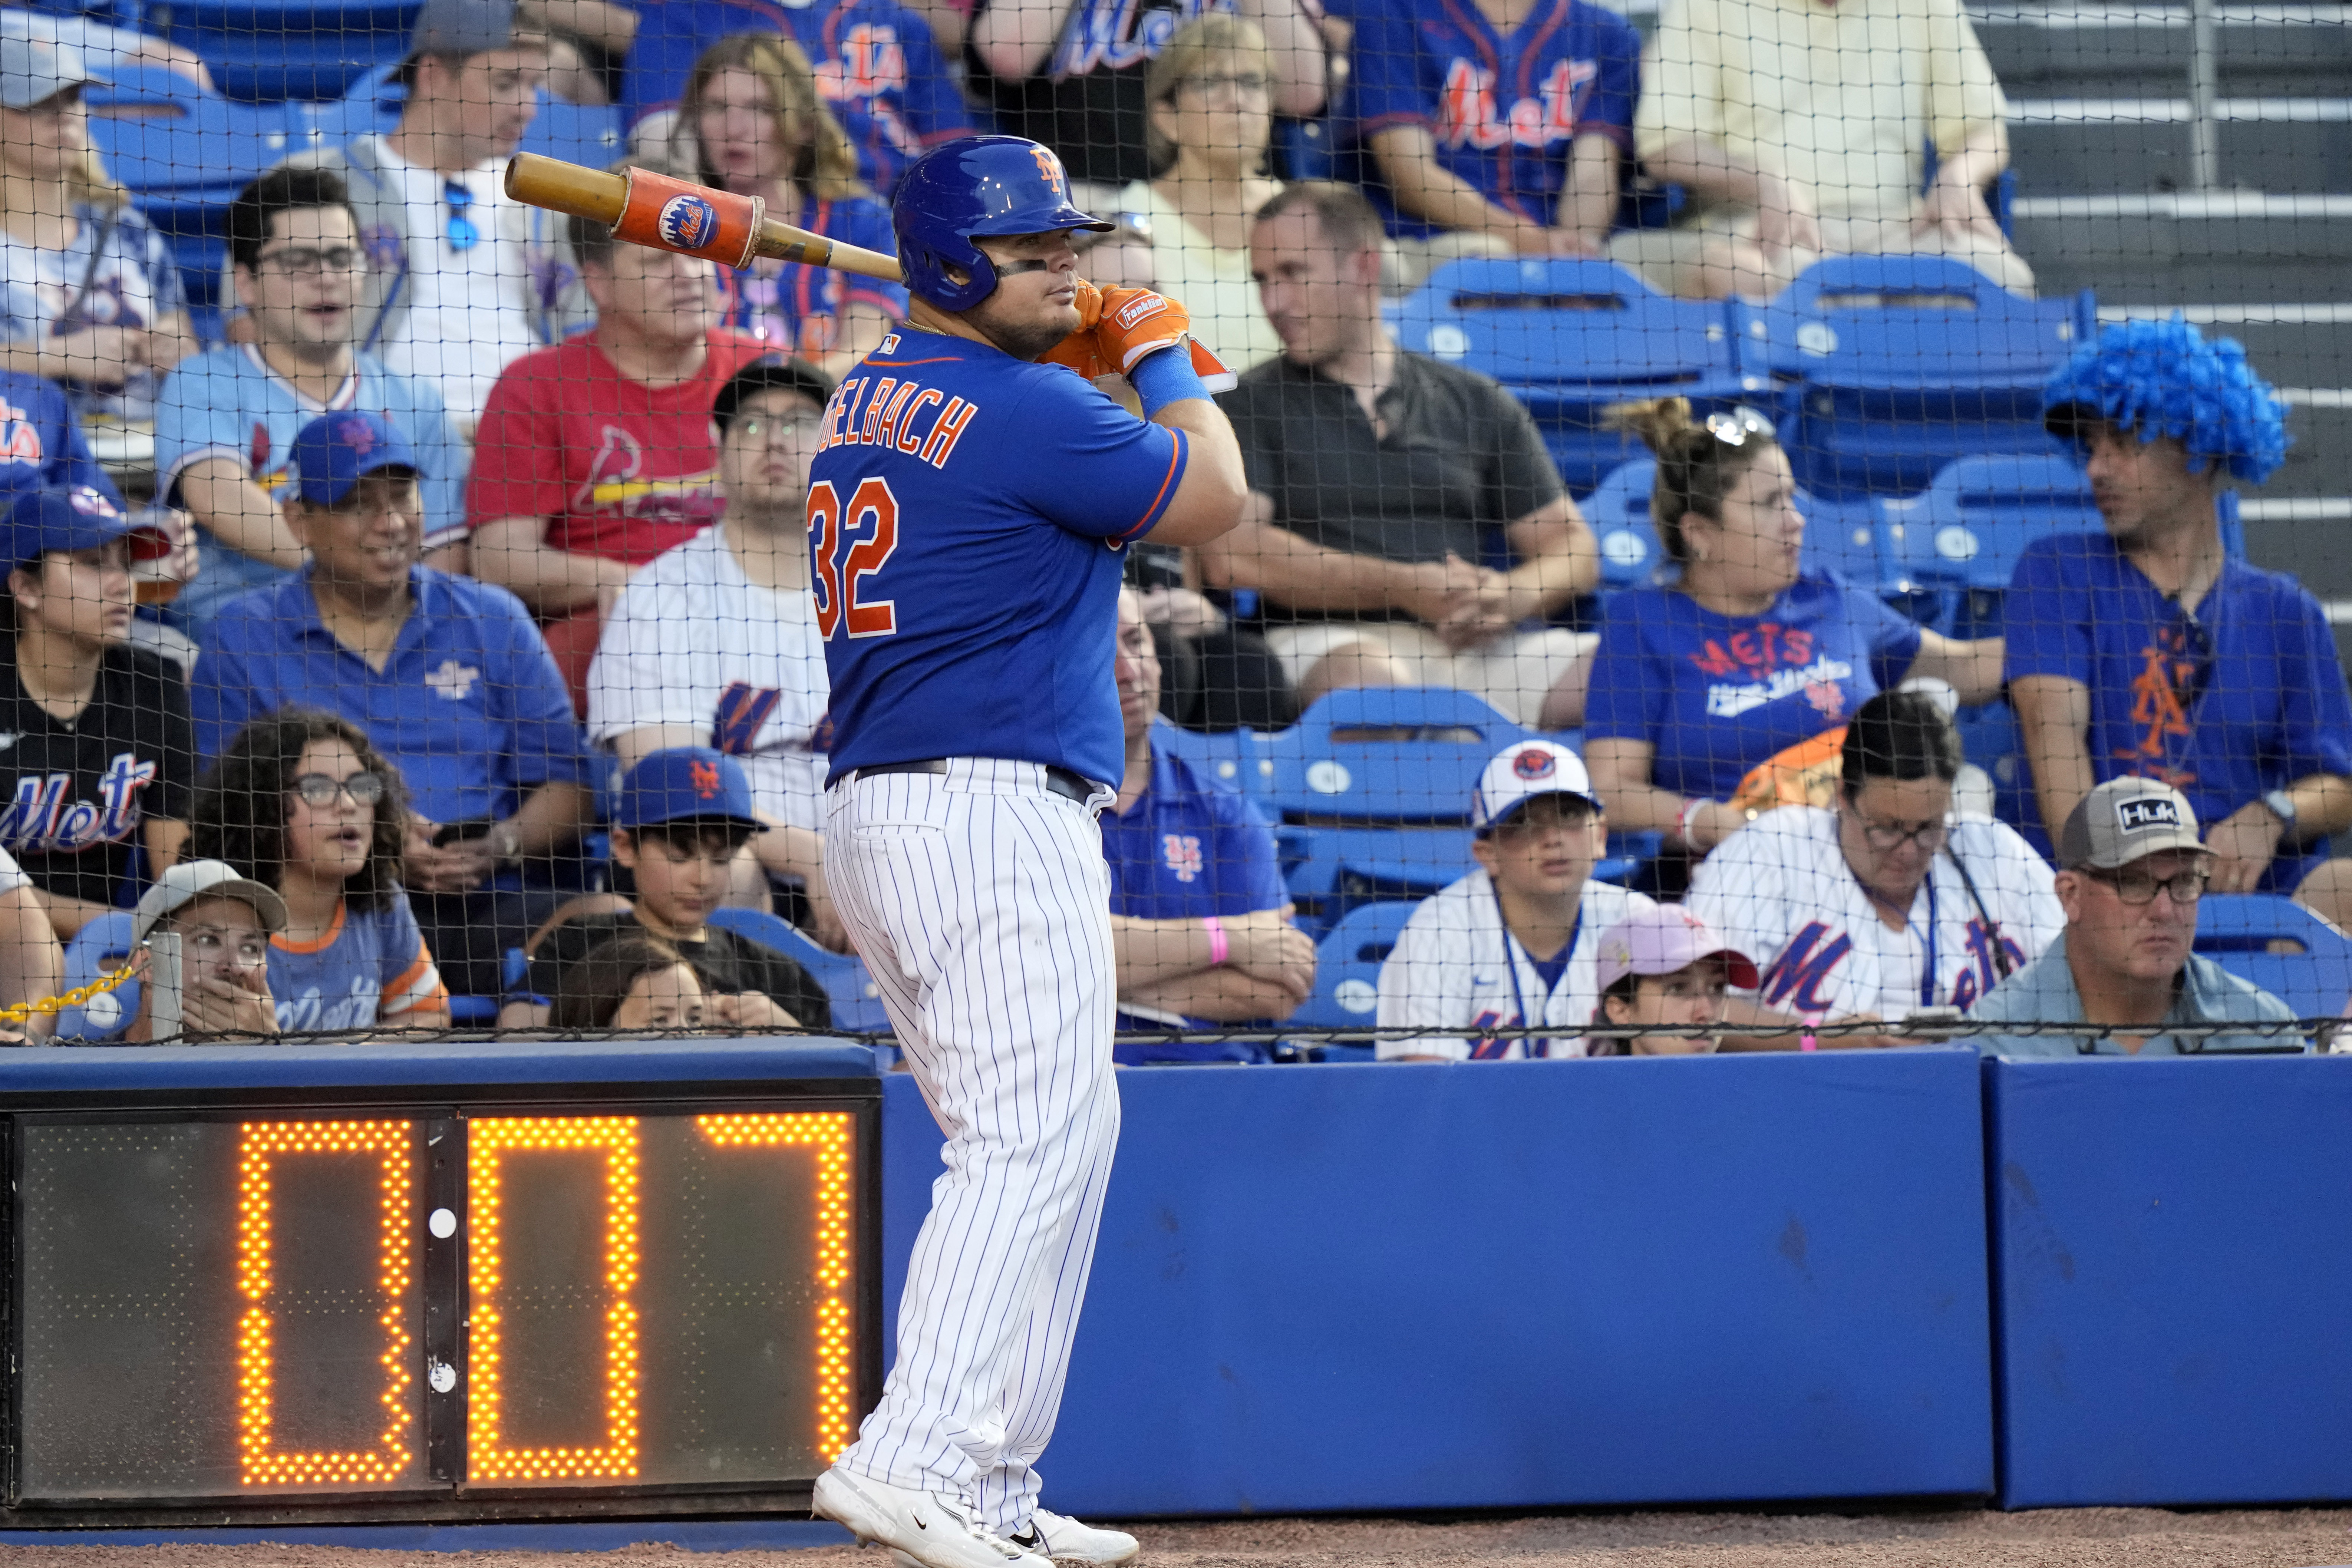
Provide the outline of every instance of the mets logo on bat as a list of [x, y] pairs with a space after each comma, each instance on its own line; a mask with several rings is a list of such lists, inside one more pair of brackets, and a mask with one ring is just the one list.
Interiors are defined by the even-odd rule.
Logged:
[[715, 237], [719, 221], [715, 208], [709, 202], [698, 196], [682, 194], [670, 198], [661, 209], [656, 226], [664, 243], [680, 250], [696, 250], [708, 244]]

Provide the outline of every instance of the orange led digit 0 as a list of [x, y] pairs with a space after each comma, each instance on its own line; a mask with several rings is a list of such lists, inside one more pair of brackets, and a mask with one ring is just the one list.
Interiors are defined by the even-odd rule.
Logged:
[[[247, 1304], [238, 1322], [240, 1485], [249, 1486], [303, 1484], [355, 1485], [393, 1483], [405, 1470], [410, 1458], [411, 1425], [404, 1304], [409, 1284], [408, 1259], [415, 1231], [411, 1176], [414, 1127], [407, 1121], [247, 1123], [241, 1126], [236, 1287]], [[381, 1249], [378, 1285], [383, 1300], [384, 1385], [381, 1397], [386, 1424], [376, 1448], [357, 1452], [284, 1452], [274, 1447], [271, 1315], [273, 1173], [278, 1162], [294, 1155], [371, 1151], [381, 1155]]]
[[852, 1115], [837, 1112], [703, 1115], [695, 1119], [703, 1137], [719, 1147], [806, 1147], [815, 1153], [817, 1282], [821, 1289], [814, 1327], [818, 1449], [829, 1462], [847, 1448], [853, 1434], [852, 1305], [846, 1296], [852, 1261], [851, 1163], [854, 1145]]
[[[475, 1120], [468, 1130], [469, 1329], [467, 1378], [467, 1469], [472, 1480], [632, 1479], [638, 1472], [638, 1315], [634, 1298], [640, 1264], [638, 1232], [640, 1134], [635, 1118], [560, 1117]], [[604, 1152], [606, 1326], [605, 1433], [604, 1444], [591, 1447], [509, 1448], [503, 1443], [499, 1289], [502, 1269], [501, 1173], [509, 1153], [602, 1149]]]

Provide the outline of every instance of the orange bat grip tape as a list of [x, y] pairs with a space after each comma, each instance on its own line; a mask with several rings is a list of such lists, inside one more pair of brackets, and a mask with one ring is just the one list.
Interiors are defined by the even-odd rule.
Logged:
[[753, 245], [763, 214], [764, 203], [756, 197], [740, 195], [642, 169], [631, 169], [624, 208], [614, 226], [614, 237], [623, 241], [710, 259], [735, 268], [748, 266], [753, 258]]

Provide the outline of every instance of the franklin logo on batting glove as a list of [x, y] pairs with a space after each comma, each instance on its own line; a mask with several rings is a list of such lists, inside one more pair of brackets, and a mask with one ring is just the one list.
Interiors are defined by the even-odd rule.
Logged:
[[1131, 330], [1139, 322], [1153, 315], [1164, 312], [1169, 303], [1163, 296], [1147, 293], [1122, 305], [1116, 314], [1116, 319], [1121, 330]]

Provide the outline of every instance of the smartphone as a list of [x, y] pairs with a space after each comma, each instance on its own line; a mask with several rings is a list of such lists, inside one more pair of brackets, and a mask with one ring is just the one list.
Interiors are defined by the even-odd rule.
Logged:
[[181, 938], [178, 932], [157, 931], [148, 937], [149, 963], [144, 982], [149, 991], [152, 1039], [158, 1043], [178, 1038], [183, 1020], [181, 982]]
[[481, 839], [488, 836], [498, 820], [488, 816], [443, 825], [436, 829], [431, 841], [435, 847], [446, 847], [454, 843]]

